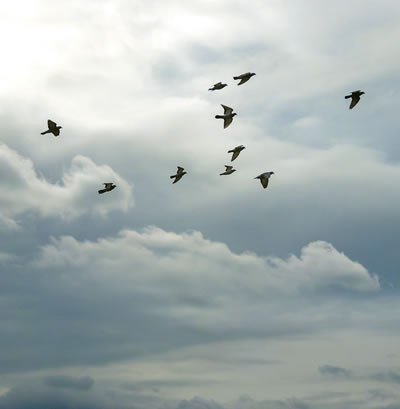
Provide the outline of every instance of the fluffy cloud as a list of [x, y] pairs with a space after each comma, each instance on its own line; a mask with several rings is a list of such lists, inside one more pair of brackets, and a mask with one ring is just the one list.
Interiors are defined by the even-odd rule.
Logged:
[[225, 244], [205, 239], [200, 232], [177, 234], [154, 227], [149, 227], [140, 232], [125, 229], [115, 238], [100, 239], [96, 242], [81, 242], [69, 236], [52, 239], [52, 244], [43, 247], [41, 255], [36, 263], [41, 267], [75, 269], [90, 271], [100, 278], [105, 278], [112, 271], [119, 284], [151, 290], [154, 286], [154, 282], [163, 282], [161, 290], [172, 296], [201, 297], [202, 293], [206, 300], [226, 294], [255, 294], [312, 292], [337, 287], [359, 292], [375, 291], [379, 289], [379, 282], [376, 275], [372, 275], [360, 264], [351, 260], [328, 243], [321, 241], [311, 243], [302, 249], [300, 256], [292, 255], [287, 260], [271, 257], [260, 257], [252, 253], [234, 254]]
[[[0, 208], [2, 212], [3, 226], [11, 228], [16, 225], [12, 218], [26, 212], [34, 212], [44, 216], [57, 216], [69, 220], [80, 216], [85, 213], [91, 213], [99, 215], [105, 215], [113, 210], [121, 210], [126, 211], [132, 204], [132, 187], [107, 165], [97, 165], [89, 158], [77, 155], [72, 161], [70, 169], [64, 172], [62, 179], [62, 184], [52, 184], [47, 181], [35, 171], [32, 161], [23, 157], [3, 144], [0, 148], [0, 186], [3, 192], [8, 193], [1, 196], [0, 201]], [[97, 192], [102, 186], [102, 182], [112, 181], [117, 184], [117, 188], [111, 197], [106, 195], [99, 197]]]

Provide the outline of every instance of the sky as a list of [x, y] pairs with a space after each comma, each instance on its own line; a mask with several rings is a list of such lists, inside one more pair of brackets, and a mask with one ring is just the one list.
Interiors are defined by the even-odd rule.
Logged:
[[[398, 141], [400, 2], [393, 0], [266, 0], [187, 0], [85, 0], [21, 0], [0, 3], [0, 190], [0, 409], [400, 409], [400, 291], [399, 260], [400, 220], [400, 145]], [[237, 171], [228, 177], [219, 175], [230, 162], [229, 150], [242, 143], [246, 148], [232, 164]], [[222, 113], [221, 103], [233, 107], [237, 115], [227, 130], [215, 116]], [[366, 92], [353, 110], [344, 96], [357, 89]], [[60, 137], [44, 134], [49, 118], [62, 126]], [[239, 88], [232, 77], [249, 71], [257, 74]], [[274, 172], [265, 191], [255, 176], [267, 171]], [[178, 165], [188, 172], [177, 184], [170, 183]], [[99, 196], [103, 182], [114, 182], [118, 188]], [[213, 93], [207, 89], [221, 80], [229, 86]]]

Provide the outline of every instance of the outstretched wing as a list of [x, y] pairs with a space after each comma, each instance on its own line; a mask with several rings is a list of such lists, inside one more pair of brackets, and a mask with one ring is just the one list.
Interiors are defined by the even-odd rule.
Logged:
[[233, 112], [233, 109], [225, 105], [221, 104], [221, 105], [223, 108], [224, 109], [224, 113], [225, 115], [230, 114]]
[[231, 161], [233, 161], [239, 156], [240, 152], [239, 150], [235, 151], [234, 150]]
[[355, 104], [356, 106], [357, 104], [360, 100], [360, 96], [358, 95], [353, 95], [352, 98], [351, 105], [350, 103], [349, 109], [350, 109], [354, 108]]
[[112, 187], [113, 183], [104, 183], [106, 189], [110, 189]]
[[173, 183], [174, 184], [180, 180], [183, 176], [183, 175], [182, 173], [178, 173], [175, 177], [175, 179]]
[[181, 174], [184, 170], [184, 168], [179, 166], [177, 167], [178, 171], [177, 169], [177, 174]]
[[225, 165], [226, 171], [228, 171], [232, 170], [233, 167], [228, 165]]
[[55, 136], [59, 136], [60, 132], [60, 129], [56, 127], [52, 130], [53, 135]]
[[229, 118], [224, 118], [224, 129], [228, 127], [232, 122], [233, 118], [231, 117], [227, 117]]
[[260, 179], [262, 185], [264, 189], [267, 188], [269, 182], [269, 178], [265, 177], [266, 176], [262, 176]]
[[240, 85], [246, 82], [250, 79], [250, 76], [246, 76], [242, 78], [238, 84], [239, 85]]
[[49, 118], [48, 123], [48, 128], [53, 131], [55, 129], [56, 129], [57, 124], [51, 120]]

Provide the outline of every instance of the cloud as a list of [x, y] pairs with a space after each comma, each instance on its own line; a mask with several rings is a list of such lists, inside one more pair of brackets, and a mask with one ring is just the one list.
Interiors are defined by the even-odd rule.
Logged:
[[203, 399], [199, 397], [195, 397], [190, 400], [183, 400], [178, 404], [177, 409], [224, 409], [224, 407], [216, 402], [215, 401], [207, 400]]
[[342, 377], [347, 378], [351, 376], [351, 371], [341, 367], [328, 365], [324, 365], [319, 367], [319, 373], [323, 375], [328, 375], [338, 377]]
[[44, 377], [44, 383], [48, 386], [59, 388], [63, 388], [81, 390], [89, 390], [93, 386], [94, 382], [92, 378], [87, 376], [83, 377], [75, 377], [64, 375], [55, 375], [51, 376]]
[[[97, 275], [104, 278], [111, 269], [116, 277], [124, 278], [144, 289], [152, 287], [154, 279], [164, 281], [163, 287], [167, 293], [188, 297], [198, 297], [201, 293], [209, 297], [229, 291], [239, 292], [244, 289], [248, 292], [258, 294], [278, 291], [284, 293], [310, 292], [337, 287], [358, 292], [373, 292], [379, 289], [379, 281], [377, 276], [368, 272], [362, 265], [349, 259], [346, 255], [336, 250], [331, 244], [321, 241], [310, 243], [301, 250], [300, 256], [292, 255], [286, 259], [271, 257], [260, 257], [250, 252], [235, 254], [223, 243], [206, 240], [200, 232], [193, 232], [178, 234], [155, 227], [148, 227], [140, 232], [132, 230], [121, 231], [117, 237], [102, 239], [95, 242], [81, 242], [69, 236], [52, 239], [52, 243], [43, 247], [37, 265], [47, 268], [61, 267], [86, 270], [95, 262]], [[128, 272], [134, 270], [134, 277]]]
[[308, 128], [316, 126], [322, 123], [322, 121], [320, 118], [313, 116], [305, 116], [307, 117], [303, 117], [296, 120], [293, 124], [294, 127], [303, 128]]
[[[39, 214], [43, 217], [58, 217], [68, 220], [74, 219], [86, 213], [104, 216], [113, 210], [127, 211], [133, 203], [132, 198], [131, 186], [107, 165], [97, 165], [87, 157], [79, 155], [73, 158], [70, 169], [64, 172], [62, 179], [62, 184], [52, 184], [48, 182], [35, 171], [32, 161], [23, 157], [3, 144], [0, 148], [0, 188], [8, 194], [0, 197], [0, 208], [2, 212], [2, 219], [9, 228], [16, 227], [16, 222], [11, 218], [27, 212], [34, 212]], [[99, 197], [97, 191], [105, 181], [112, 181], [117, 184], [117, 188], [111, 197]]]
[[400, 370], [388, 370], [390, 371], [382, 372], [378, 372], [371, 375], [370, 376], [371, 379], [382, 382], [399, 383], [400, 385]]

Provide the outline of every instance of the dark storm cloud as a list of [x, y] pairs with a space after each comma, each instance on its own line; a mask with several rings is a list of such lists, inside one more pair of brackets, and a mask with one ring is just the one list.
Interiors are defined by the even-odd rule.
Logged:
[[319, 367], [319, 373], [323, 375], [329, 375], [331, 376], [348, 378], [351, 376], [351, 371], [341, 367], [329, 365], [324, 365]]
[[48, 386], [58, 388], [62, 388], [82, 390], [89, 390], [93, 386], [94, 382], [92, 378], [87, 376], [83, 377], [75, 377], [64, 375], [55, 375], [51, 376], [44, 377], [44, 383]]

